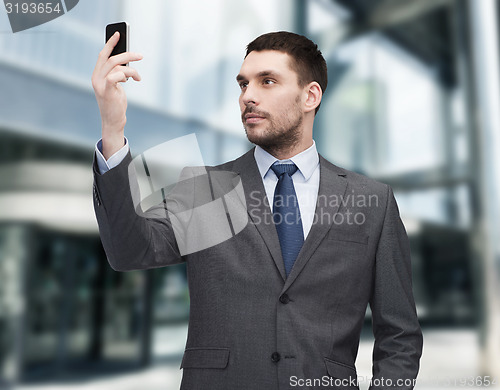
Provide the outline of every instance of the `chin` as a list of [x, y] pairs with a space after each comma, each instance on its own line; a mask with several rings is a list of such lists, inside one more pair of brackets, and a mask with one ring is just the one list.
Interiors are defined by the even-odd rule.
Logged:
[[249, 137], [247, 133], [247, 139], [252, 143], [261, 147], [265, 149], [272, 148], [276, 147], [276, 143], [275, 138], [262, 136], [263, 137], [254, 136], [250, 135]]
[[247, 137], [248, 140], [252, 143], [259, 145], [263, 144], [267, 144], [270, 140], [269, 134], [268, 136], [266, 129], [257, 129], [256, 127], [250, 126], [245, 126], [245, 130]]

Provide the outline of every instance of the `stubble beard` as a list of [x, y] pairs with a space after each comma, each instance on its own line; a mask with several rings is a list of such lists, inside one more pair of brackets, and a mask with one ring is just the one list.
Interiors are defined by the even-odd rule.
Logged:
[[[300, 111], [299, 100], [297, 96], [293, 110], [295, 114], [292, 118], [286, 118], [282, 121], [276, 120], [266, 113], [265, 117], [269, 124], [260, 135], [248, 130], [258, 126], [258, 124], [243, 124], [247, 138], [250, 142], [261, 147], [269, 153], [273, 155], [288, 154], [288, 151], [292, 150], [300, 143], [302, 134], [302, 128], [303, 118]], [[247, 108], [242, 116], [250, 112], [254, 112], [262, 115], [258, 111]]]

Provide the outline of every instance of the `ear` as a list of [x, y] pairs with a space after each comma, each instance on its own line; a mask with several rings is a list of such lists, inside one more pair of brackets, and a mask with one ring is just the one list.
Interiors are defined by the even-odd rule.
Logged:
[[322, 96], [322, 90], [318, 82], [313, 81], [307, 85], [304, 89], [305, 96], [306, 98], [304, 102], [304, 108], [306, 113], [309, 112], [314, 111], [321, 102]]

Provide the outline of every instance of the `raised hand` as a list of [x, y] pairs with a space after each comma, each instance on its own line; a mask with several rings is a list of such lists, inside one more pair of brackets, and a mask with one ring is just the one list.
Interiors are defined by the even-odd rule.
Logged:
[[107, 159], [111, 156], [124, 145], [124, 129], [126, 122], [126, 117], [127, 101], [125, 92], [121, 83], [126, 82], [130, 76], [136, 81], [140, 81], [141, 78], [136, 69], [122, 64], [134, 61], [140, 61], [143, 57], [140, 53], [126, 52], [110, 57], [112, 51], [119, 39], [119, 34], [117, 31], [108, 41], [100, 52], [91, 78], [94, 91], [101, 115], [102, 125], [102, 137], [103, 155]]

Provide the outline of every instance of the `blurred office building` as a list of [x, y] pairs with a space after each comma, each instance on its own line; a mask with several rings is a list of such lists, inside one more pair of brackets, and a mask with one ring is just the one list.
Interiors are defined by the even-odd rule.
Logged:
[[[41, 26], [13, 35], [4, 12], [0, 17], [0, 384], [30, 385], [66, 379], [126, 372], [159, 363], [179, 368], [190, 306], [184, 265], [123, 273], [112, 271], [101, 246], [92, 205], [92, 161], [94, 145], [100, 137], [100, 119], [90, 80], [97, 56], [104, 44], [104, 25], [125, 19], [131, 24], [130, 49], [144, 54], [144, 60], [132, 64], [142, 76], [142, 82], [127, 81], [128, 106], [126, 132], [133, 156], [175, 137], [196, 133], [205, 164], [214, 165], [237, 157], [250, 148], [241, 124], [237, 102], [239, 90], [235, 81], [248, 42], [267, 31], [288, 30], [307, 35], [319, 45], [329, 65], [329, 85], [315, 122], [314, 135], [319, 153], [334, 163], [392, 185], [411, 242], [415, 299], [424, 334], [436, 329], [460, 335], [450, 341], [473, 349], [469, 374], [500, 377], [500, 151], [499, 4], [496, 0], [253, 0], [177, 1], [85, 0], [63, 16]], [[435, 359], [438, 366], [441, 358], [424, 354], [423, 363]], [[367, 309], [366, 334], [370, 328], [370, 313]], [[433, 352], [432, 335], [425, 347]]]

